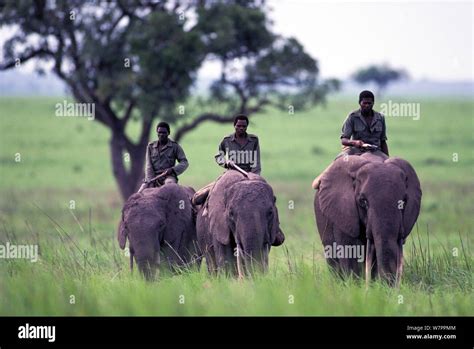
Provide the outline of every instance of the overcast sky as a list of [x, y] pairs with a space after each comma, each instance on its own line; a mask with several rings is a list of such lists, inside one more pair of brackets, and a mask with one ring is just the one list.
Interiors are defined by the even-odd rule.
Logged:
[[[415, 2], [399, 1], [395, 2], [381, 1], [361, 2], [347, 1], [287, 0], [268, 0], [268, 6], [274, 8], [269, 14], [274, 23], [274, 29], [279, 34], [296, 37], [311, 55], [319, 60], [321, 75], [327, 77], [347, 78], [355, 69], [372, 64], [387, 63], [395, 67], [405, 68], [413, 79], [425, 79], [446, 81], [459, 80], [474, 80], [473, 69], [473, 2]], [[217, 72], [215, 68], [209, 65], [201, 71], [202, 76], [214, 76]]]
[[270, 16], [274, 19], [274, 27], [277, 32], [295, 37], [303, 43], [309, 53], [320, 60], [321, 73], [325, 76], [345, 77], [350, 74], [357, 68], [372, 63], [386, 62], [394, 66], [407, 68], [412, 77], [419, 79], [426, 78], [441, 80], [473, 80], [473, 2], [420, 2], [416, 3], [400, 2], [348, 2], [334, 1], [328, 2], [304, 0], [273, 0], [268, 3], [275, 9]]
[[[279, 34], [296, 37], [313, 57], [318, 59], [322, 77], [334, 77], [345, 79], [356, 69], [371, 64], [387, 63], [395, 67], [405, 68], [412, 78], [446, 81], [465, 80], [474, 80], [473, 67], [473, 25], [474, 9], [473, 2], [411, 2], [403, 1], [391, 2], [378, 0], [362, 2], [334, 0], [330, 1], [308, 0], [267, 0], [268, 6], [274, 9], [268, 14], [274, 23], [272, 28]], [[217, 77], [218, 69], [210, 63], [201, 68], [200, 76], [206, 78]], [[0, 42], [6, 38], [6, 30], [0, 30]]]

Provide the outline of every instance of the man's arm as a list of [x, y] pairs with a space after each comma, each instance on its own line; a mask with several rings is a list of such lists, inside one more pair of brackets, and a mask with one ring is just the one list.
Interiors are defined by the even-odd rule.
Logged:
[[222, 167], [225, 167], [226, 162], [225, 153], [226, 155], [225, 148], [225, 142], [224, 140], [219, 144], [218, 154], [215, 155], [215, 160], [218, 165]]
[[382, 140], [381, 143], [381, 151], [387, 155], [388, 157], [389, 155], [388, 146], [385, 140]]
[[386, 142], [387, 138], [386, 133], [386, 128], [385, 119], [382, 115], [382, 126], [383, 124], [381, 139], [381, 150], [388, 156], [389, 156], [389, 152], [387, 143]]
[[358, 140], [350, 140], [351, 137], [353, 133], [353, 129], [352, 122], [350, 115], [346, 118], [346, 119], [342, 127], [341, 136], [341, 144], [344, 146], [349, 146], [362, 147], [363, 143], [362, 141]]
[[360, 140], [351, 140], [347, 138], [342, 138], [341, 140], [341, 144], [345, 146], [354, 146], [359, 148], [363, 146], [364, 142]]
[[256, 155], [256, 157], [255, 162], [256, 160], [256, 165], [255, 167], [251, 167], [251, 172], [256, 174], [260, 175], [261, 171], [260, 151], [259, 142], [258, 138], [257, 138], [255, 150], [254, 151]]
[[177, 148], [176, 157], [178, 164], [173, 167], [172, 169], [177, 176], [181, 175], [188, 167], [189, 165], [188, 161], [182, 148], [179, 144], [177, 144]]
[[146, 150], [145, 169], [145, 181], [147, 181], [154, 177], [155, 174], [152, 163], [151, 162], [150, 145], [148, 145]]

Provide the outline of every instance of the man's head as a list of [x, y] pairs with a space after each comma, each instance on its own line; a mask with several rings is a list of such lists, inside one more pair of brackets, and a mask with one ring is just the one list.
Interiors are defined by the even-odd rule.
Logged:
[[159, 122], [156, 128], [159, 142], [162, 143], [166, 143], [168, 139], [168, 135], [170, 134], [170, 127], [168, 123], [164, 122]]
[[359, 104], [361, 108], [361, 111], [363, 115], [367, 115], [371, 113], [374, 103], [374, 99], [375, 101], [374, 95], [371, 91], [365, 90], [359, 94]]
[[249, 123], [249, 120], [247, 116], [243, 114], [238, 114], [240, 115], [235, 116], [234, 121], [234, 126], [236, 135], [240, 137], [243, 136], [246, 132], [247, 127]]

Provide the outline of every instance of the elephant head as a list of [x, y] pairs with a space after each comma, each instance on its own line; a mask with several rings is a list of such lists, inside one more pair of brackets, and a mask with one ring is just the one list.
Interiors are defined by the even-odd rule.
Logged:
[[370, 280], [372, 271], [391, 285], [398, 285], [401, 277], [403, 266], [403, 245], [416, 221], [420, 210], [421, 194], [420, 183], [414, 170], [408, 162], [399, 158], [381, 159], [377, 160], [368, 156], [351, 156], [336, 160], [331, 168], [327, 171], [322, 179], [318, 196], [321, 211], [334, 225], [335, 231], [366, 242], [365, 260], [366, 280]]
[[284, 236], [282, 231], [280, 230], [278, 212], [276, 205], [275, 206], [276, 199], [270, 186], [263, 180], [245, 180], [247, 181], [238, 182], [227, 188], [224, 194], [225, 209], [224, 213], [228, 228], [221, 229], [216, 239], [221, 243], [228, 244], [230, 239], [234, 240], [236, 247], [237, 265], [239, 276], [243, 276], [243, 274], [251, 274], [253, 270], [266, 271], [268, 267], [268, 256], [271, 246], [280, 246], [284, 241]]

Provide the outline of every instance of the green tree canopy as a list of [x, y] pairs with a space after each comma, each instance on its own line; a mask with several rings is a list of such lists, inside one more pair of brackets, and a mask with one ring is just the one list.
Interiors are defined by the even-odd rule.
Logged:
[[404, 70], [400, 69], [396, 69], [392, 68], [387, 65], [371, 65], [371, 66], [357, 70], [353, 75], [353, 79], [360, 84], [375, 83], [378, 89], [378, 93], [382, 94], [389, 84], [396, 81], [407, 77], [408, 75]]

